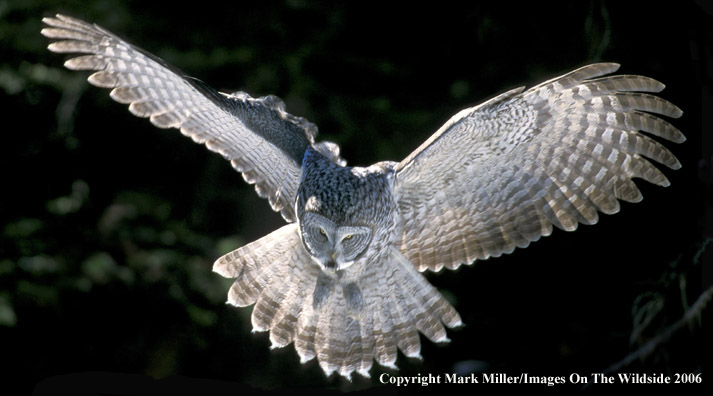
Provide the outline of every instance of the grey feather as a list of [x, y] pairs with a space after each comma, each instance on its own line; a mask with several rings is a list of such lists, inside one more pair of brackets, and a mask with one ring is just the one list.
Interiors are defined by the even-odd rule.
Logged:
[[162, 128], [177, 128], [196, 142], [204, 144], [211, 150], [223, 154], [244, 177], [248, 183], [254, 184], [259, 195], [268, 199], [273, 209], [280, 212], [287, 221], [295, 221], [292, 201], [300, 179], [301, 163], [304, 152], [314, 141], [316, 127], [305, 120], [288, 114], [282, 101], [273, 96], [256, 99], [242, 93], [228, 95], [219, 93], [198, 80], [189, 77], [152, 54], [130, 44], [102, 28], [67, 16], [59, 15], [42, 20], [51, 27], [41, 30], [44, 36], [57, 40], [48, 46], [54, 52], [76, 54], [88, 54], [71, 58], [64, 63], [67, 68], [75, 70], [97, 70], [87, 79], [94, 85], [105, 88], [112, 88], [111, 97], [118, 102], [130, 105], [129, 109], [134, 115], [147, 118], [156, 126]]
[[49, 46], [50, 51], [74, 54], [65, 64], [70, 69], [95, 71], [87, 80], [97, 86], [110, 89], [113, 100], [129, 105], [129, 111], [161, 128], [174, 128], [225, 157], [289, 224], [216, 260], [213, 271], [234, 281], [228, 293], [228, 303], [240, 307], [254, 305], [251, 320], [254, 332], [268, 332], [273, 349], [294, 345], [302, 363], [315, 359], [326, 375], [336, 373], [350, 379], [355, 372], [368, 377], [374, 362], [395, 369], [399, 349], [406, 357], [421, 358], [420, 332], [433, 342], [448, 342], [447, 329], [463, 325], [458, 312], [418, 271], [450, 269], [515, 250], [552, 233], [553, 226], [569, 231], [598, 221], [600, 212], [610, 214], [620, 211], [619, 200], [637, 202], [643, 198], [633, 178], [667, 187], [669, 180], [650, 160], [676, 170], [682, 165], [656, 137], [681, 144], [686, 137], [672, 125], [656, 115], [679, 118], [682, 110], [651, 93], [660, 92], [665, 86], [652, 78], [630, 75], [606, 76], [620, 67], [612, 63], [589, 65], [530, 88], [518, 87], [457, 114], [401, 163], [381, 162], [368, 167], [347, 167], [337, 145], [327, 142], [315, 143], [316, 127], [304, 119], [287, 113], [283, 102], [273, 95], [255, 99], [244, 92], [222, 94], [98, 26], [62, 15], [46, 19], [42, 34], [54, 40]]
[[631, 179], [637, 177], [662, 186], [669, 185], [666, 177], [644, 157], [652, 159], [675, 170], [681, 165], [669, 150], [640, 131], [676, 142], [685, 141], [684, 136], [667, 122], [649, 113], [655, 113], [675, 118], [681, 116], [681, 110], [667, 101], [643, 92], [659, 92], [664, 85], [650, 78], [638, 76], [601, 77], [618, 69], [617, 64], [594, 64], [525, 90], [519, 88], [455, 115], [427, 142], [396, 166], [395, 192], [405, 224], [400, 250], [421, 269], [451, 268], [512, 251], [551, 233], [551, 225], [570, 231], [576, 229], [578, 223], [593, 224], [598, 221], [598, 211], [610, 214], [619, 211], [618, 199], [634, 202], [641, 200], [641, 194]]

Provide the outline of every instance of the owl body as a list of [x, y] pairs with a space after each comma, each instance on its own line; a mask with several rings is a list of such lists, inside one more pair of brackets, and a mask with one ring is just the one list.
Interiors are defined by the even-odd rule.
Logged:
[[245, 93], [222, 94], [100, 27], [65, 15], [43, 19], [47, 26], [41, 33], [54, 40], [48, 48], [55, 52], [77, 54], [64, 63], [70, 69], [95, 71], [88, 79], [94, 85], [112, 89], [111, 97], [160, 128], [175, 128], [225, 158], [287, 222], [285, 226], [216, 260], [213, 270], [235, 280], [228, 293], [228, 303], [241, 307], [254, 305], [251, 319], [254, 331], [268, 331], [273, 348], [293, 344], [303, 363], [315, 359], [327, 375], [336, 372], [349, 379], [355, 371], [367, 377], [374, 361], [385, 367], [395, 367], [398, 351], [409, 357], [420, 357], [420, 333], [435, 343], [448, 341], [445, 328], [455, 328], [463, 324], [455, 309], [419, 272], [451, 269], [522, 248], [552, 232], [553, 226], [571, 232], [581, 224], [596, 224], [600, 213], [613, 214], [620, 210], [619, 201], [637, 202], [643, 198], [633, 179], [639, 178], [661, 186], [670, 185], [666, 177], [650, 160], [676, 170], [682, 165], [656, 138], [682, 143], [686, 136], [659, 115], [677, 119], [683, 112], [673, 104], [652, 94], [665, 88], [659, 81], [639, 75], [612, 75], [620, 66], [614, 63], [590, 64], [527, 89], [518, 87], [456, 114], [410, 155], [399, 162], [381, 162], [368, 167], [347, 167], [334, 143], [316, 141], [316, 127], [304, 119], [287, 113], [283, 102], [272, 95], [256, 99]]
[[295, 202], [299, 234], [303, 247], [319, 270], [319, 275], [315, 285], [314, 298], [315, 307], [321, 307], [332, 292], [342, 292], [350, 315], [359, 316], [363, 309], [362, 283], [366, 274], [388, 260], [388, 249], [398, 237], [398, 207], [392, 193], [395, 163], [383, 162], [367, 167], [351, 167], [339, 164], [313, 148], [308, 148], [305, 153], [302, 166], [302, 177]]

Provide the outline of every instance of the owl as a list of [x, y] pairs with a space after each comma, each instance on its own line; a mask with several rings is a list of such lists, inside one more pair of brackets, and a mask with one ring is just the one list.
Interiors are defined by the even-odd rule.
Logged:
[[52, 40], [49, 51], [73, 54], [64, 65], [71, 70], [94, 70], [88, 79], [91, 84], [110, 89], [113, 100], [129, 105], [129, 111], [161, 128], [173, 128], [226, 158], [287, 223], [281, 228], [216, 260], [213, 271], [235, 280], [228, 293], [228, 302], [239, 307], [254, 305], [251, 318], [254, 331], [267, 333], [274, 349], [293, 345], [303, 363], [315, 359], [327, 376], [336, 373], [350, 379], [355, 372], [367, 378], [374, 363], [395, 369], [399, 349], [406, 357], [420, 357], [420, 333], [435, 343], [448, 342], [447, 329], [463, 325], [457, 310], [421, 274], [427, 270], [436, 272], [511, 252], [552, 233], [553, 226], [567, 231], [598, 222], [598, 212], [610, 214], [620, 211], [619, 201], [636, 202], [643, 198], [633, 179], [639, 178], [664, 187], [670, 182], [649, 159], [673, 169], [681, 167], [675, 156], [652, 136], [681, 144], [686, 137], [658, 115], [674, 118], [682, 116], [680, 108], [650, 93], [660, 92], [665, 86], [654, 79], [635, 75], [612, 75], [620, 66], [613, 63], [591, 64], [527, 89], [519, 87], [457, 113], [410, 155], [399, 162], [380, 162], [368, 167], [348, 167], [335, 143], [316, 141], [317, 128], [306, 120], [288, 113], [283, 102], [275, 96], [256, 98], [242, 92], [222, 94], [99, 26], [66, 16], [45, 18], [42, 34]]

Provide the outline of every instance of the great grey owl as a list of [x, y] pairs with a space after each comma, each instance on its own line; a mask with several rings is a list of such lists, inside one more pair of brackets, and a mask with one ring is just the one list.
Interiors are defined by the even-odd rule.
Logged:
[[419, 331], [434, 342], [448, 342], [446, 329], [462, 325], [458, 312], [419, 272], [451, 269], [512, 251], [551, 233], [554, 226], [569, 231], [598, 221], [598, 211], [609, 214], [619, 211], [619, 200], [634, 202], [642, 199], [633, 177], [666, 187], [670, 182], [646, 157], [675, 170], [681, 166], [672, 153], [648, 135], [679, 143], [686, 139], [679, 130], [651, 113], [677, 118], [683, 114], [678, 107], [647, 92], [660, 92], [665, 86], [650, 78], [632, 75], [605, 76], [619, 69], [616, 63], [591, 64], [528, 89], [516, 88], [458, 113], [402, 162], [381, 162], [365, 168], [346, 166], [335, 143], [315, 143], [316, 127], [304, 119], [288, 114], [282, 101], [273, 96], [254, 98], [245, 93], [222, 94], [100, 27], [62, 15], [44, 19], [43, 35], [53, 40], [50, 51], [77, 54], [64, 63], [68, 69], [97, 71], [87, 79], [94, 85], [111, 89], [111, 97], [160, 128], [174, 128], [224, 156], [286, 220], [287, 225], [216, 260], [214, 270], [222, 276], [236, 279], [229, 292], [228, 302], [239, 307], [254, 305], [251, 322], [255, 331], [268, 331], [273, 348], [293, 344], [303, 363], [315, 358], [327, 376], [334, 372], [348, 378], [355, 372], [368, 377], [374, 360], [384, 367], [395, 367], [398, 349], [407, 357], [420, 357]]

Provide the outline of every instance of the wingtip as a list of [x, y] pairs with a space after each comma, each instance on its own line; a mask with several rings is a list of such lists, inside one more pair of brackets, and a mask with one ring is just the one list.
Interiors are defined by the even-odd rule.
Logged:
[[[44, 27], [46, 28], [42, 28], [40, 32], [44, 37], [50, 38], [54, 38], [53, 31], [53, 29], [48, 27]], [[43, 21], [44, 22], [47, 18], [44, 18]]]
[[673, 105], [674, 107], [672, 114], [670, 116], [673, 118], [677, 118], [675, 119], [682, 117], [684, 113], [678, 106]]
[[85, 23], [80, 20], [66, 15], [64, 14], [58, 13], [53, 16], [43, 17], [42, 22], [50, 26], [56, 26], [60, 24], [64, 24], [72, 22], [77, 23]]
[[622, 65], [616, 62], [605, 62], [600, 64], [604, 66], [609, 70], [611, 70], [611, 72], [614, 72], [619, 70], [621, 66]]
[[573, 72], [576, 72], [583, 69], [599, 69], [598, 74], [601, 75], [613, 73], [619, 70], [621, 66], [619, 63], [613, 62], [600, 62], [596, 63], [586, 64]]

